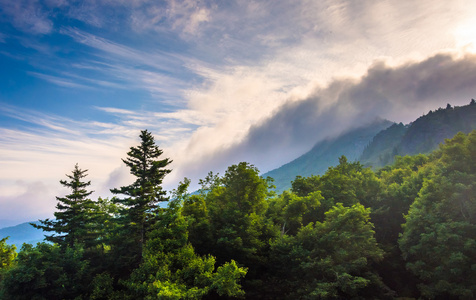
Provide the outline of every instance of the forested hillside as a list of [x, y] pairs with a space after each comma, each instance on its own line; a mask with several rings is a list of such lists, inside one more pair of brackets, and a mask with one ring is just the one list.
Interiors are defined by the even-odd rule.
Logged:
[[[17, 254], [6, 238], [0, 241], [0, 299], [207, 299], [230, 298], [263, 299], [393, 299], [398, 297], [436, 299], [474, 299], [476, 295], [476, 186], [476, 130], [468, 134], [459, 133], [428, 155], [397, 157], [394, 163], [375, 172], [358, 162], [351, 162], [344, 156], [321, 176], [296, 177], [290, 190], [277, 195], [271, 190], [272, 181], [261, 178], [256, 167], [244, 162], [230, 166], [222, 177], [212, 173], [200, 181], [200, 192], [192, 195], [187, 192], [189, 181], [186, 177], [168, 199], [160, 186], [170, 160], [161, 158], [162, 153], [148, 131], [142, 131], [140, 145], [131, 149], [124, 161], [136, 179], [131, 185], [111, 189], [118, 196], [111, 199], [89, 199], [87, 171], [75, 166], [72, 173], [59, 182], [70, 189], [71, 193], [58, 199], [56, 220], [44, 220], [34, 225], [52, 233], [47, 239], [53, 243], [25, 244]], [[167, 209], [156, 204], [168, 200]]]
[[392, 125], [392, 122], [385, 120], [377, 120], [367, 125], [354, 129], [339, 136], [334, 138], [329, 138], [316, 144], [311, 150], [294, 160], [278, 168], [263, 174], [263, 177], [271, 176], [275, 181], [276, 191], [281, 192], [291, 188], [291, 182], [298, 176], [307, 176], [324, 174], [328, 167], [336, 165], [339, 161], [339, 157], [343, 155], [352, 161], [358, 160], [366, 146], [370, 143], [376, 134]]
[[429, 153], [437, 148], [445, 139], [453, 137], [457, 132], [469, 133], [476, 128], [476, 103], [473, 98], [469, 105], [458, 107], [452, 107], [449, 103], [445, 109], [440, 108], [423, 116], [406, 126], [402, 124], [394, 125], [390, 128], [379, 133], [365, 149], [359, 159], [363, 164], [377, 168], [381, 167], [393, 162], [394, 155], [414, 155], [420, 153]]
[[457, 132], [468, 133], [476, 128], [476, 104], [473, 99], [469, 105], [458, 107], [452, 107], [449, 103], [445, 109], [440, 108], [425, 115], [407, 125], [401, 123], [397, 124], [382, 120], [374, 122], [364, 127], [356, 128], [337, 137], [327, 139], [316, 144], [311, 150], [292, 161], [278, 168], [263, 174], [263, 178], [269, 176], [275, 179], [276, 192], [281, 192], [290, 188], [292, 182], [298, 175], [304, 177], [314, 175], [321, 175], [325, 173], [328, 167], [337, 165], [339, 156], [345, 155], [349, 161], [359, 161], [366, 166], [371, 167], [375, 170], [392, 163], [395, 156], [415, 155], [421, 153], [427, 154], [436, 149], [445, 139], [453, 137]]

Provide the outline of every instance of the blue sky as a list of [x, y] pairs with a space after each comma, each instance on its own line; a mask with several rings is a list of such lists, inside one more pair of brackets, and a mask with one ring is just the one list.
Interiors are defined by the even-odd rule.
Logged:
[[140, 130], [150, 129], [167, 156], [174, 160], [173, 171], [163, 184], [171, 190], [185, 175], [195, 182], [210, 170], [222, 172], [229, 165], [246, 159], [265, 172], [291, 160], [303, 153], [319, 140], [342, 132], [378, 117], [408, 122], [439, 106], [467, 104], [475, 93], [472, 74], [476, 41], [476, 3], [470, 0], [448, 1], [265, 1], [93, 0], [77, 1], [55, 0], [0, 0], [0, 220], [23, 221], [52, 216], [56, 196], [65, 193], [58, 181], [78, 163], [82, 169], [89, 169], [89, 179], [93, 181], [94, 196], [108, 196], [108, 189], [130, 182], [130, 178], [120, 159], [135, 144]]

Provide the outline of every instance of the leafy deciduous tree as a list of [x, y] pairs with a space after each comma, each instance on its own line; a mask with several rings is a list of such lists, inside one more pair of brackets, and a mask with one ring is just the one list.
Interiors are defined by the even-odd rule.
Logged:
[[452, 139], [445, 142], [435, 154], [437, 160], [434, 164], [432, 176], [428, 177], [425, 181], [418, 197], [412, 205], [407, 215], [403, 233], [399, 242], [408, 269], [414, 273], [421, 281], [419, 287], [422, 295], [428, 298], [444, 297], [448, 298], [473, 299], [476, 295], [476, 217], [476, 130], [467, 135], [459, 133]]
[[378, 246], [374, 237], [373, 224], [369, 221], [370, 210], [358, 204], [346, 208], [342, 204], [338, 204], [325, 213], [325, 222], [310, 223], [300, 229], [296, 236], [285, 235], [273, 242], [271, 256], [272, 274], [274, 274], [275, 294], [282, 298], [289, 299], [349, 299], [360, 296], [383, 297], [385, 290], [377, 275], [372, 271], [371, 263], [382, 258], [383, 252]]

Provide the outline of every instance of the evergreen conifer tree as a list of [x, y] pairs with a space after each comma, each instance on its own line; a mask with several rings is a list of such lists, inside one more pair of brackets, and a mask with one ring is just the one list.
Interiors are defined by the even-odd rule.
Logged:
[[[120, 239], [116, 245], [116, 251], [118, 251], [119, 259], [124, 266], [134, 267], [141, 261], [142, 250], [145, 243], [147, 233], [156, 220], [156, 211], [159, 202], [166, 201], [165, 192], [161, 186], [163, 178], [172, 171], [166, 168], [172, 161], [167, 158], [163, 159], [159, 159], [163, 152], [155, 143], [154, 138], [150, 132], [143, 130], [140, 135], [141, 142], [139, 146], [135, 147], [131, 147], [127, 158], [122, 160], [130, 170], [130, 173], [137, 178], [132, 184], [110, 190], [114, 194], [121, 194], [127, 196], [123, 198], [115, 198], [112, 200], [120, 206], [119, 215], [119, 219], [120, 231], [118, 235]], [[127, 237], [127, 240], [120, 237]]]
[[80, 242], [86, 248], [94, 245], [96, 239], [94, 231], [91, 225], [94, 215], [95, 203], [87, 197], [93, 192], [86, 189], [91, 183], [90, 181], [83, 181], [88, 170], [81, 170], [77, 163], [71, 175], [66, 175], [69, 180], [61, 180], [60, 183], [64, 186], [71, 189], [71, 194], [61, 197], [56, 197], [58, 202], [56, 206], [57, 210], [54, 214], [55, 220], [50, 219], [40, 220], [40, 224], [35, 224], [31, 223], [31, 225], [42, 230], [56, 233], [49, 236], [45, 236], [46, 240], [57, 244], [63, 247], [72, 247]]

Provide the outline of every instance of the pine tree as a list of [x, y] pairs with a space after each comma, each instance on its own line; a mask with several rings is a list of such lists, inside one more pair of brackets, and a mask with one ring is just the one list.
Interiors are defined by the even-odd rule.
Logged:
[[113, 201], [122, 207], [119, 212], [119, 220], [121, 231], [117, 237], [127, 236], [128, 240], [123, 240], [116, 245], [123, 250], [116, 249], [123, 254], [120, 254], [125, 265], [134, 265], [140, 262], [142, 253], [142, 249], [146, 239], [146, 234], [155, 222], [156, 211], [159, 202], [166, 201], [165, 192], [161, 186], [163, 178], [172, 171], [166, 168], [172, 161], [167, 158], [163, 159], [158, 159], [163, 153], [155, 143], [154, 138], [150, 132], [145, 130], [140, 133], [141, 144], [136, 147], [131, 147], [127, 158], [122, 161], [130, 168], [130, 173], [136, 177], [135, 182], [127, 186], [111, 189], [112, 194], [123, 194], [127, 197], [120, 199], [115, 197]]
[[55, 220], [46, 219], [40, 220], [40, 225], [31, 223], [34, 227], [50, 232], [55, 232], [56, 234], [45, 236], [45, 240], [58, 244], [63, 247], [67, 246], [72, 247], [79, 243], [83, 244], [86, 248], [94, 245], [96, 239], [94, 231], [92, 228], [92, 218], [94, 217], [95, 203], [87, 197], [93, 192], [86, 189], [91, 183], [90, 180], [86, 182], [82, 180], [87, 176], [86, 172], [89, 170], [81, 170], [76, 163], [71, 175], [66, 175], [69, 180], [60, 180], [61, 185], [71, 189], [71, 194], [61, 197], [55, 197], [58, 201], [56, 208], [58, 211], [54, 213]]

